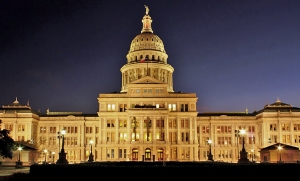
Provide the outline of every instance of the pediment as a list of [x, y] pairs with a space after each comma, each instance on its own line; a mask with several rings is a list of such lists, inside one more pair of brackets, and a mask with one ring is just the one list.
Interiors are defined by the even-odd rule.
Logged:
[[141, 78], [130, 83], [131, 84], [166, 84], [166, 83], [152, 77], [148, 76]]

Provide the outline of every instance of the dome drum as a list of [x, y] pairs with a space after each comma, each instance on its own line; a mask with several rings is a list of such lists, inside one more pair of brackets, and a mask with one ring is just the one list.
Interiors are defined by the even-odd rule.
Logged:
[[131, 53], [126, 56], [127, 58], [127, 62], [129, 63], [136, 62], [140, 62], [142, 60], [158, 62], [168, 63], [167, 62], [168, 55], [165, 53], [155, 51], [145, 50], [143, 51], [142, 51]]

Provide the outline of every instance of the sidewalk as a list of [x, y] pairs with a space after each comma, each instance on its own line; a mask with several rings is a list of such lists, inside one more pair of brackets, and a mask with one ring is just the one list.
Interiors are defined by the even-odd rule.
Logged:
[[12, 167], [6, 166], [0, 166], [0, 178], [4, 176], [8, 176], [13, 174], [14, 173], [18, 172], [29, 173], [29, 171], [30, 167], [24, 167], [21, 169], [16, 169], [15, 167], [11, 166]]

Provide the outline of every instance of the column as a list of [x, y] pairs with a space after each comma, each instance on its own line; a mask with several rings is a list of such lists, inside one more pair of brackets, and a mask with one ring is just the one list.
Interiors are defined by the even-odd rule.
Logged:
[[153, 143], [156, 143], [156, 121], [155, 117], [151, 117], [153, 118], [153, 130], [152, 139]]

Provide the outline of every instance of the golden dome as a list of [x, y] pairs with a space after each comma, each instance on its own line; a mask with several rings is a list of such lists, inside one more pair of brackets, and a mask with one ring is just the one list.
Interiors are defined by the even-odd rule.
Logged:
[[138, 35], [132, 40], [130, 47], [130, 49], [128, 53], [130, 53], [141, 50], [150, 50], [159, 51], [165, 53], [166, 53], [163, 42], [158, 36], [152, 33], [142, 33]]
[[129, 51], [126, 57], [127, 57], [127, 61], [128, 63], [137, 62], [143, 60], [155, 61], [167, 63], [167, 60], [168, 56], [166, 53], [163, 42], [157, 35], [153, 34], [153, 31], [151, 26], [152, 20], [148, 13], [149, 13], [149, 8], [145, 6], [146, 10], [146, 14], [144, 16], [142, 20], [143, 26], [141, 32], [142, 33], [138, 35], [132, 40]]

